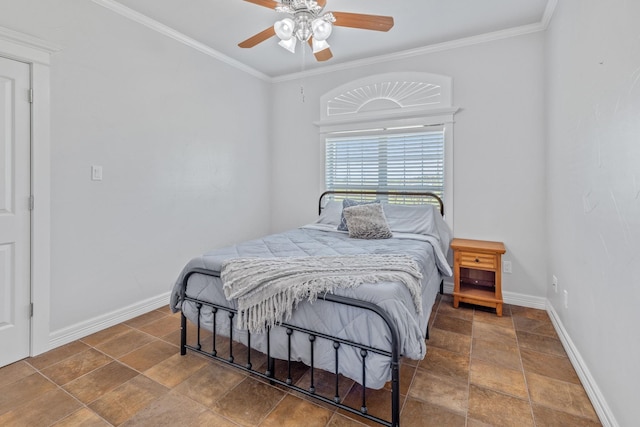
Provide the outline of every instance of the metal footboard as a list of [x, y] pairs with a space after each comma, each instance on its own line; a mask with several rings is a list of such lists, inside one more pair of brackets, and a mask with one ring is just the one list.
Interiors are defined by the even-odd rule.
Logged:
[[[387, 313], [378, 306], [372, 303], [338, 295], [328, 294], [318, 300], [360, 308], [377, 314], [389, 328], [391, 339], [391, 347], [388, 351], [285, 323], [280, 324], [275, 328], [284, 328], [288, 338], [288, 354], [286, 378], [277, 378], [275, 374], [275, 359], [271, 356], [270, 327], [266, 330], [267, 350], [267, 368], [265, 372], [254, 369], [251, 360], [251, 335], [247, 330], [247, 359], [243, 364], [236, 361], [233, 352], [233, 335], [234, 325], [233, 318], [238, 314], [236, 309], [186, 296], [186, 289], [189, 278], [195, 274], [217, 277], [221, 274], [212, 270], [196, 268], [185, 274], [182, 284], [184, 301], [192, 301], [198, 310], [196, 345], [187, 344], [187, 319], [183, 312], [181, 316], [181, 355], [186, 355], [186, 349], [235, 367], [267, 380], [273, 384], [280, 385], [385, 426], [396, 427], [400, 426], [399, 347], [399, 335], [396, 327]], [[368, 414], [366, 390], [366, 363], [369, 352], [389, 357], [391, 369], [391, 412], [390, 421]], [[362, 387], [360, 408], [345, 405], [339, 391], [339, 349], [343, 346], [349, 346], [358, 350], [362, 361], [362, 377], [360, 383]], [[314, 354], [315, 342], [319, 339], [330, 340], [335, 353], [335, 395], [332, 399], [316, 393], [316, 386], [314, 376]], [[310, 380], [309, 387], [305, 389], [294, 384], [291, 374], [291, 336], [295, 333], [307, 334], [309, 341], [310, 367]], [[204, 306], [211, 308], [213, 317], [213, 344], [210, 350], [202, 349], [200, 315]], [[229, 316], [229, 353], [222, 356], [216, 347], [216, 320], [218, 315]]]

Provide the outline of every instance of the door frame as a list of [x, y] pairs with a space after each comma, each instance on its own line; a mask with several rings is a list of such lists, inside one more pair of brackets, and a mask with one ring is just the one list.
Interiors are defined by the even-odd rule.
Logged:
[[50, 350], [50, 300], [51, 268], [50, 264], [51, 254], [51, 197], [50, 180], [51, 176], [50, 153], [50, 55], [61, 50], [57, 45], [29, 35], [17, 32], [0, 26], [0, 56], [10, 59], [24, 62], [30, 65], [30, 83], [34, 94], [31, 106], [31, 193], [34, 198], [34, 207], [31, 213], [31, 300], [34, 308], [31, 320], [30, 355], [34, 356]]

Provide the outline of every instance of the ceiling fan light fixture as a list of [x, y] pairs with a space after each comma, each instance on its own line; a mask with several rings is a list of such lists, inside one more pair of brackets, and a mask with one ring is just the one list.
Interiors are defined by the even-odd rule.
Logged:
[[297, 42], [301, 42], [302, 48], [306, 49], [304, 44], [309, 44], [317, 61], [327, 61], [333, 57], [330, 47], [326, 41], [332, 34], [333, 26], [345, 27], [388, 32], [394, 25], [393, 17], [344, 12], [324, 12], [327, 0], [243, 0], [274, 10], [278, 13], [287, 14], [286, 18], [276, 21], [273, 25], [238, 44], [239, 48], [251, 48], [275, 35], [280, 39], [278, 44], [294, 54]]
[[333, 27], [331, 23], [322, 18], [316, 18], [312, 23], [312, 28], [313, 36], [314, 40], [323, 41], [327, 39], [331, 35], [332, 31], [332, 27]]
[[292, 53], [295, 53], [295, 49], [297, 41], [295, 37], [291, 37], [287, 40], [281, 40], [278, 44]]
[[290, 18], [285, 18], [281, 20], [274, 23], [274, 29], [276, 34], [281, 40], [285, 41], [290, 39], [293, 37], [295, 25], [294, 21]]
[[299, 12], [294, 16], [295, 22], [295, 35], [299, 40], [303, 42], [308, 40], [312, 35], [312, 19], [311, 15], [307, 12]]
[[327, 40], [317, 40], [314, 35], [314, 37], [312, 40], [312, 46], [313, 52], [314, 54], [326, 49], [327, 49], [331, 46], [325, 41]]

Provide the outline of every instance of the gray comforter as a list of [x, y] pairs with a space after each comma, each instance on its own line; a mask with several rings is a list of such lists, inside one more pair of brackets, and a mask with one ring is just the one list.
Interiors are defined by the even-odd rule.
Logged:
[[[317, 226], [307, 226], [213, 251], [193, 259], [184, 268], [173, 288], [170, 304], [173, 311], [182, 310], [189, 320], [196, 323], [197, 311], [192, 303], [182, 301], [182, 283], [184, 275], [193, 268], [202, 268], [219, 271], [224, 260], [234, 257], [287, 257], [371, 254], [407, 254], [415, 259], [421, 269], [422, 314], [418, 315], [412, 298], [406, 286], [396, 282], [366, 283], [352, 289], [338, 289], [334, 293], [375, 303], [384, 309], [396, 324], [400, 337], [400, 350], [403, 356], [413, 359], [422, 359], [426, 353], [425, 335], [430, 314], [443, 274], [449, 274], [442, 250], [450, 244], [429, 236], [415, 235], [394, 235], [393, 239], [375, 240], [352, 239], [345, 233], [325, 230]], [[312, 303], [301, 301], [288, 323], [387, 350], [391, 347], [388, 329], [375, 313], [318, 300]], [[236, 301], [226, 301], [220, 279], [201, 275], [195, 275], [190, 278], [186, 292], [191, 297], [236, 308]], [[390, 378], [389, 359], [372, 353], [367, 358], [366, 387], [381, 388]], [[340, 350], [340, 373], [360, 383], [362, 372], [361, 357], [355, 349], [342, 346]], [[316, 367], [334, 372], [334, 353], [331, 341], [317, 340], [314, 363]], [[294, 333], [292, 359], [310, 364], [309, 343], [306, 335]], [[273, 357], [287, 359], [287, 342], [284, 330], [277, 328], [271, 334], [271, 352]], [[227, 316], [217, 316], [217, 333], [228, 336], [229, 321]], [[266, 352], [265, 335], [251, 335], [252, 347]], [[213, 330], [211, 310], [203, 309], [201, 316], [201, 326]], [[233, 339], [246, 344], [246, 332], [235, 330]]]

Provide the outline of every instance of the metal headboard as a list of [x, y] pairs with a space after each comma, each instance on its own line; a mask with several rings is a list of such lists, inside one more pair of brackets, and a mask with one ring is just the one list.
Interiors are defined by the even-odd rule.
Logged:
[[318, 207], [318, 213], [322, 213], [323, 201], [326, 196], [334, 195], [362, 197], [365, 196], [374, 196], [374, 198], [378, 196], [387, 196], [416, 197], [435, 200], [439, 206], [441, 215], [444, 216], [444, 205], [442, 200], [437, 194], [430, 192], [391, 191], [386, 191], [364, 190], [359, 191], [355, 190], [330, 190], [323, 192], [319, 198]]

